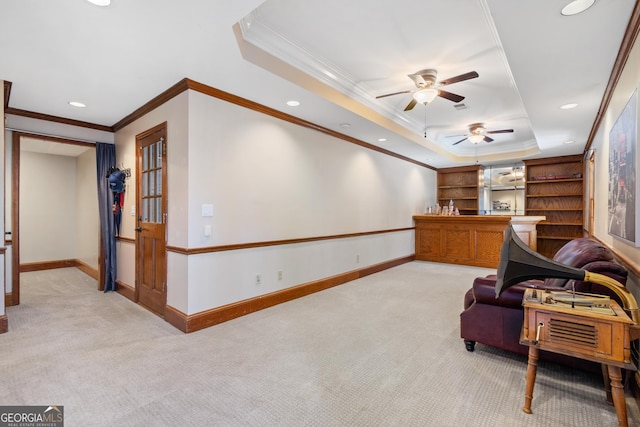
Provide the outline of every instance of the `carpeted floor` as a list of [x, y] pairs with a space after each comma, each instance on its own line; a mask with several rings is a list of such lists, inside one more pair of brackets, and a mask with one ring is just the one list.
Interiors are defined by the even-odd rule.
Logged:
[[[459, 336], [459, 318], [464, 294], [475, 276], [488, 274], [492, 270], [416, 261], [343, 285], [187, 335], [118, 294], [97, 292], [95, 281], [74, 268], [25, 273], [21, 277], [22, 305], [7, 308], [10, 332], [0, 335], [0, 405], [64, 405], [66, 426], [490, 426], [617, 426], [614, 407], [607, 405], [599, 376], [540, 362], [531, 415], [523, 414], [526, 358], [478, 344], [474, 353], [467, 352]], [[626, 397], [630, 425], [640, 425], [640, 413], [631, 396]]]

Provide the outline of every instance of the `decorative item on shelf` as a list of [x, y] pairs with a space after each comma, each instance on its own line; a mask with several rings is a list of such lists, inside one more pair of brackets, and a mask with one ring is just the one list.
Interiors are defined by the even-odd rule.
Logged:
[[458, 216], [460, 215], [459, 209], [456, 207], [455, 210], [455, 215]]

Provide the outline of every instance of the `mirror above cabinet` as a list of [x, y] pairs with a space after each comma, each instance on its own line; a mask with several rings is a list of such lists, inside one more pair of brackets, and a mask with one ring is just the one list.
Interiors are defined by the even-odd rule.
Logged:
[[525, 209], [524, 191], [525, 177], [525, 165], [521, 163], [505, 165], [485, 166], [483, 180], [480, 193], [479, 210], [479, 215], [525, 215]]

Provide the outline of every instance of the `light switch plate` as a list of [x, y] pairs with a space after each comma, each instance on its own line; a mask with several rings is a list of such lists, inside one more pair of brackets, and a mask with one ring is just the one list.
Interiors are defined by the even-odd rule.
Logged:
[[202, 217], [213, 217], [213, 205], [211, 204], [203, 204], [202, 207]]

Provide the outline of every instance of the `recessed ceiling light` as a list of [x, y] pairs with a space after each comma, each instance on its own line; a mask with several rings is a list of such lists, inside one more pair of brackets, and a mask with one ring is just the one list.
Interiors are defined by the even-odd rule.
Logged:
[[68, 103], [72, 106], [81, 108], [85, 108], [86, 106], [85, 104], [80, 102], [75, 101], [71, 101]]
[[566, 144], [570, 144], [575, 143], [575, 140], [570, 140], [563, 142]]
[[339, 126], [343, 128], [349, 128], [351, 125], [348, 123], [341, 123]]
[[287, 105], [292, 106], [292, 107], [299, 106], [301, 102], [293, 100], [289, 100], [288, 102], [287, 100]]
[[592, 6], [595, 2], [595, 0], [574, 0], [569, 3], [561, 10], [561, 14], [565, 16], [570, 16], [578, 14], [585, 11]]
[[380, 138], [379, 137], [378, 142], [384, 142], [388, 140], [385, 138]]
[[569, 103], [564, 105], [563, 105], [559, 108], [564, 109], [572, 109], [576, 107], [577, 107], [578, 104], [576, 103]]
[[98, 6], [109, 6], [111, 2], [110, 0], [87, 0], [91, 3]]

